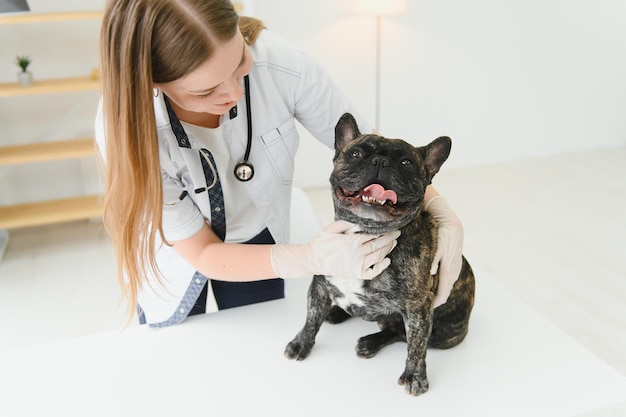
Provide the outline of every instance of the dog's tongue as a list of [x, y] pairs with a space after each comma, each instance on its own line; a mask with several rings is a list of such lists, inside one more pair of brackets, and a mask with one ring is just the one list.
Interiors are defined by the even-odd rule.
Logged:
[[397, 194], [392, 190], [385, 190], [385, 188], [379, 184], [372, 184], [363, 189], [361, 194], [367, 197], [371, 197], [378, 200], [388, 200], [395, 204], [397, 203]]

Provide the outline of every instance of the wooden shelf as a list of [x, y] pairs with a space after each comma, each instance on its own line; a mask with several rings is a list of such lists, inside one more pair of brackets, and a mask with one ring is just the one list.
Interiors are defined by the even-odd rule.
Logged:
[[78, 12], [68, 12], [46, 13], [18, 13], [4, 16], [0, 16], [0, 24], [18, 24], [27, 23], [50, 22], [69, 21], [73, 20], [96, 19], [101, 18], [103, 14], [102, 11], [82, 11]]
[[83, 196], [80, 197], [58, 200], [24, 204], [20, 204], [11, 206], [0, 206], [0, 229], [11, 229], [57, 223], [101, 217], [103, 212], [100, 202], [100, 196]]
[[[103, 212], [100, 202], [100, 196], [91, 195], [71, 198], [12, 205], [0, 205], [0, 230], [34, 226], [101, 217]], [[20, 164], [44, 161], [91, 157], [97, 154], [93, 139], [86, 139], [67, 140], [43, 143], [0, 147], [0, 165]], [[17, 83], [0, 83], [0, 98], [9, 97], [96, 90], [100, 88], [97, 70], [94, 70], [90, 76], [48, 80], [37, 80], [29, 86], [22, 86]], [[103, 11], [77, 11], [75, 12], [43, 13], [20, 13], [0, 15], [0, 25], [9, 24], [26, 24], [44, 22], [62, 22], [92, 19], [102, 19]]]
[[69, 140], [31, 144], [0, 147], [0, 166], [18, 164], [67, 159], [96, 156], [97, 153], [94, 141], [91, 137], [83, 139]]
[[88, 77], [72, 78], [36, 81], [32, 84], [28, 86], [22, 86], [17, 83], [0, 83], [0, 97], [23, 96], [28, 95], [42, 94], [81, 91], [96, 90], [100, 87], [99, 80]]

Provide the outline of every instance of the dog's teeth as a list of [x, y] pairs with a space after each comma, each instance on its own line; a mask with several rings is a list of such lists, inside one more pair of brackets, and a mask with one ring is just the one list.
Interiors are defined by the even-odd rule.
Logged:
[[370, 196], [363, 196], [361, 197], [363, 202], [371, 204], [376, 204], [381, 205], [381, 206], [385, 204], [387, 200], [378, 200]]

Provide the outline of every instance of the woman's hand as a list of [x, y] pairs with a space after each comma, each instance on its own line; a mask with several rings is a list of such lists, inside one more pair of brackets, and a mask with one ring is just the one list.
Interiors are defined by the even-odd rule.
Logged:
[[390, 260], [386, 257], [396, 245], [400, 232], [396, 231], [381, 235], [369, 235], [357, 233], [348, 233], [355, 225], [345, 221], [335, 221], [329, 225], [316, 237], [307, 243], [299, 245], [285, 244], [273, 245], [271, 252], [271, 260], [273, 269], [280, 278], [291, 278], [321, 274], [340, 278], [363, 279], [368, 280], [376, 277], [389, 266]]
[[436, 296], [433, 302], [433, 309], [446, 302], [452, 290], [454, 284], [459, 276], [462, 265], [462, 256], [464, 233], [461, 222], [451, 209], [444, 198], [440, 196], [436, 196], [429, 201], [425, 209], [431, 213], [439, 225], [437, 250], [432, 264], [430, 273], [433, 275], [439, 271], [439, 282]]

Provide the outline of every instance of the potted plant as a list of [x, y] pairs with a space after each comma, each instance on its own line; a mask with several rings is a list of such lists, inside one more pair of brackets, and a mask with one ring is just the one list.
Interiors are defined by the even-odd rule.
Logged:
[[30, 58], [24, 55], [22, 56], [16, 56], [16, 62], [18, 66], [19, 66], [21, 70], [18, 74], [18, 80], [20, 85], [25, 86], [32, 84], [33, 80], [32, 73], [28, 71], [28, 67], [31, 62]]

